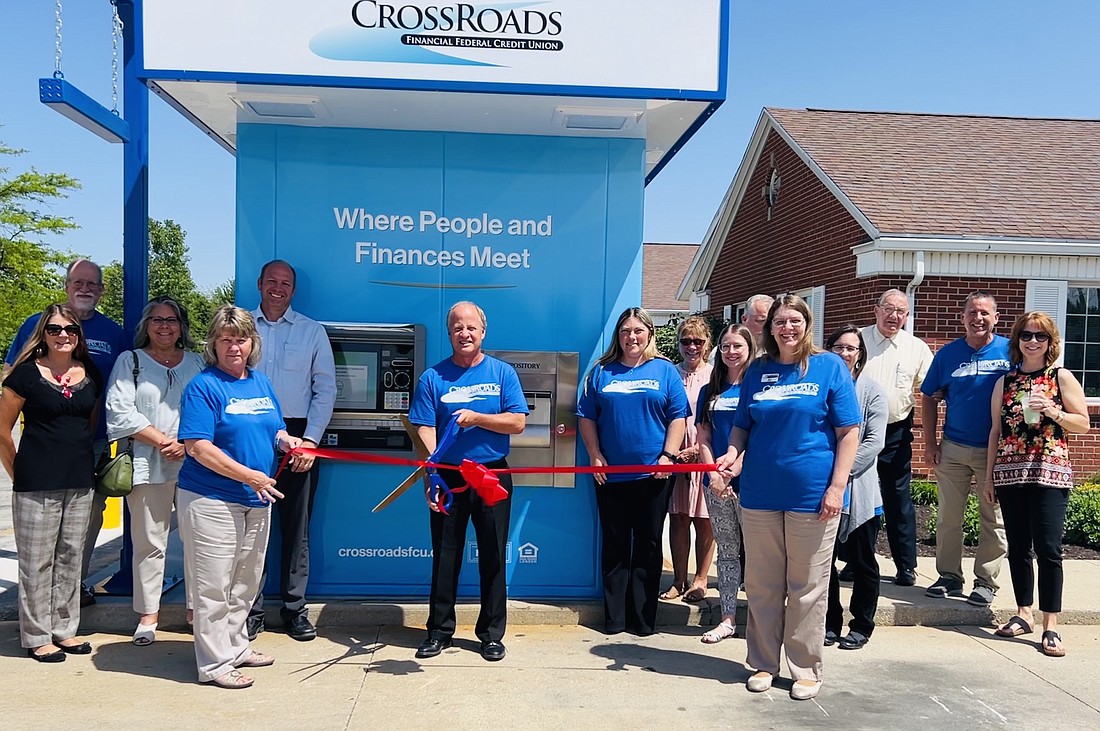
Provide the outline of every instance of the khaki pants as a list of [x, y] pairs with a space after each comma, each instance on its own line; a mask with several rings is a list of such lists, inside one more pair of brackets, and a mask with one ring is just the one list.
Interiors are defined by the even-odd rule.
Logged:
[[185, 563], [190, 565], [187, 590], [194, 610], [194, 646], [200, 682], [208, 682], [232, 670], [252, 654], [245, 626], [249, 611], [258, 592], [270, 528], [270, 508], [250, 507], [205, 497], [181, 488], [178, 492], [179, 528], [184, 544]]
[[790, 674], [793, 680], [822, 680], [824, 630], [830, 569], [839, 519], [821, 522], [817, 513], [805, 513], [742, 509], [742, 525], [746, 555], [745, 588], [748, 599], [748, 617], [746, 635], [748, 651], [747, 664], [755, 670], [778, 674], [781, 648], [785, 650]]
[[[941, 444], [941, 459], [935, 470], [938, 483], [938, 500], [936, 566], [939, 576], [964, 580], [962, 571], [963, 519], [972, 478], [980, 484], [986, 479], [987, 451], [985, 447], [974, 447], [963, 445], [944, 439]], [[977, 489], [980, 518], [980, 536], [974, 564], [975, 585], [983, 585], [995, 590], [1000, 587], [996, 580], [1007, 549], [1004, 525], [999, 506], [988, 504]]]
[[133, 546], [132, 570], [133, 584], [133, 610], [140, 614], [151, 614], [159, 612], [164, 578], [165, 558], [176, 491], [174, 479], [169, 482], [141, 484], [135, 485], [130, 495], [125, 498], [131, 521], [131, 534]]

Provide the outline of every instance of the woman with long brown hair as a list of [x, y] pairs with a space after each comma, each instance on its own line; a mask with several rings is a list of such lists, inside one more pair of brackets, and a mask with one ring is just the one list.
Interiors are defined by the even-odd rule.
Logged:
[[[0, 461], [13, 481], [13, 517], [18, 558], [20, 642], [34, 660], [50, 663], [65, 661], [67, 654], [91, 654], [91, 645], [76, 638], [80, 617], [80, 587], [82, 554], [92, 506], [93, 477], [95, 469], [92, 445], [103, 382], [89, 355], [79, 316], [67, 305], [56, 304], [47, 307], [4, 381], [0, 407]], [[22, 412], [24, 427], [17, 451], [11, 434]]]

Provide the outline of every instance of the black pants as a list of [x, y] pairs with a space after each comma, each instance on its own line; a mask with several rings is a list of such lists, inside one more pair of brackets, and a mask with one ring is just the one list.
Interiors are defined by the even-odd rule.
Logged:
[[916, 514], [911, 494], [913, 418], [911, 413], [906, 419], [887, 425], [884, 448], [879, 455], [877, 463], [887, 536], [892, 558], [898, 571], [915, 570], [917, 563], [916, 540]]
[[[480, 580], [480, 610], [474, 633], [482, 642], [503, 640], [507, 619], [507, 592], [505, 568], [507, 563], [507, 544], [510, 520], [510, 507], [513, 488], [511, 475], [500, 475], [500, 484], [508, 491], [508, 498], [492, 506], [487, 505], [471, 488], [456, 494], [448, 514], [430, 511], [430, 526], [433, 550], [431, 591], [427, 628], [429, 636], [444, 639], [452, 637], [456, 626], [455, 606], [460, 572], [465, 556], [467, 525], [472, 521], [475, 530]], [[440, 469], [440, 474], [449, 487], [456, 488], [466, 484], [458, 471]], [[491, 469], [508, 467], [505, 459], [485, 464]]]
[[[844, 543], [837, 543], [837, 549], [843, 548], [843, 553], [853, 574], [853, 588], [849, 608], [853, 616], [848, 628], [870, 638], [875, 626], [874, 619], [880, 592], [880, 577], [875, 548], [880, 526], [880, 518], [876, 516], [852, 530]], [[840, 635], [843, 623], [843, 609], [840, 599], [840, 588], [835, 559], [831, 570], [825, 628]]]
[[[309, 472], [294, 472], [287, 466], [277, 478], [276, 489], [285, 496], [275, 503], [273, 518], [278, 521], [281, 536], [280, 541], [279, 587], [282, 604], [281, 611], [284, 620], [288, 620], [306, 612], [306, 591], [308, 582], [310, 558], [309, 553], [309, 526], [314, 504], [317, 466], [317, 462]], [[266, 561], [258, 594], [250, 612], [250, 616], [263, 616], [264, 595], [263, 588], [267, 579]], [[287, 432], [292, 436], [303, 436], [308, 420], [301, 418], [285, 418]]]
[[1057, 613], [1061, 611], [1063, 583], [1062, 542], [1069, 490], [1026, 484], [997, 488], [996, 492], [1001, 508], [1008, 546], [1007, 557], [1017, 606], [1032, 606], [1034, 601], [1035, 571], [1032, 558], [1033, 545], [1038, 564], [1039, 610], [1045, 612]]
[[596, 486], [597, 504], [602, 534], [602, 548], [601, 561], [605, 600], [605, 624], [607, 633], [616, 633], [628, 629], [640, 635], [652, 634], [655, 630], [661, 576], [663, 568], [662, 547], [662, 531], [671, 493], [671, 479], [647, 477], [638, 480], [611, 482]]

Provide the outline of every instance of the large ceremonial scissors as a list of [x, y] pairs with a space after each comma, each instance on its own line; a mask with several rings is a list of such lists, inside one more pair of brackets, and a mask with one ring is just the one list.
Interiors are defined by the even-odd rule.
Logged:
[[[392, 503], [419, 480], [424, 480], [425, 488], [430, 491], [430, 499], [446, 512], [453, 502], [453, 495], [436, 471], [425, 467], [419, 467], [401, 483], [377, 505], [373, 508], [372, 513], [378, 512]], [[429, 462], [436, 462], [438, 457], [446, 452], [453, 443], [460, 430], [457, 424], [457, 415], [453, 415], [441, 435], [434, 452], [429, 453], [415, 426], [411, 423], [406, 415], [401, 415], [401, 420], [413, 443], [418, 459]]]

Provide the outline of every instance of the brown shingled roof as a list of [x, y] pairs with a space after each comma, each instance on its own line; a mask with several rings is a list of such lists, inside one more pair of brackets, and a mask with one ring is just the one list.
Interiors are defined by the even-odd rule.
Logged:
[[1100, 241], [1100, 121], [780, 109], [766, 110], [882, 234], [900, 234], [1086, 240]]
[[643, 248], [643, 272], [642, 305], [646, 310], [687, 311], [690, 301], [676, 299], [676, 292], [688, 269], [699, 247], [697, 244], [644, 243]]

